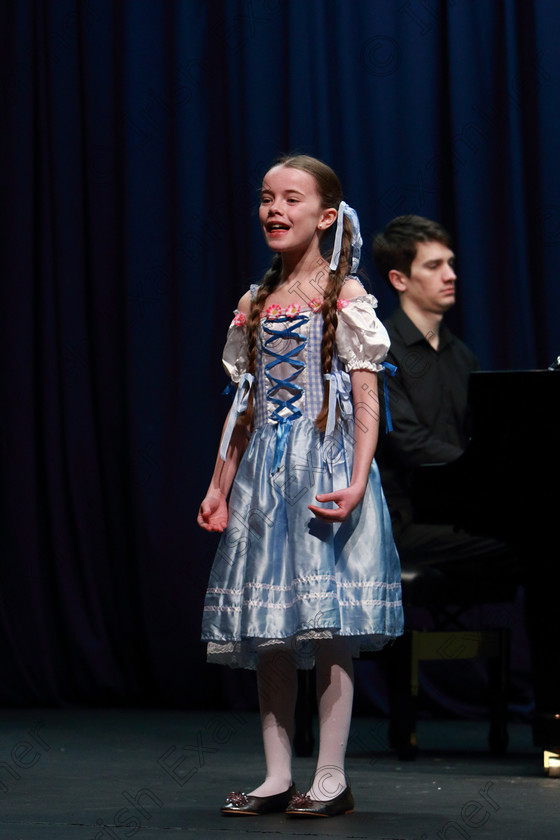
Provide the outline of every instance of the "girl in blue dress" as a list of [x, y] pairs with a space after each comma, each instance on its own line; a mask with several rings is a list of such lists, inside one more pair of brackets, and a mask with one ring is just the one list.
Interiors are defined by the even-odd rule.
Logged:
[[[329, 167], [314, 158], [300, 155], [284, 158], [267, 172], [262, 185], [259, 217], [265, 239], [275, 256], [261, 284], [242, 296], [229, 330], [222, 361], [237, 391], [224, 428], [214, 474], [197, 519], [205, 530], [222, 532], [205, 599], [202, 636], [211, 662], [256, 669], [266, 768], [266, 780], [249, 793], [230, 793], [221, 813], [250, 815], [279, 811], [295, 816], [332, 816], [353, 811], [353, 798], [343, 770], [353, 702], [353, 659], [363, 650], [377, 650], [403, 632], [399, 561], [374, 456], [378, 432], [377, 374], [389, 348], [387, 332], [375, 314], [376, 301], [355, 277], [361, 244], [357, 215], [343, 200], [339, 179]], [[314, 780], [306, 794], [297, 793], [292, 778], [292, 735], [297, 687], [297, 669], [316, 667], [319, 723], [319, 752]], [[330, 265], [324, 256], [324, 238], [329, 230], [335, 235]]]

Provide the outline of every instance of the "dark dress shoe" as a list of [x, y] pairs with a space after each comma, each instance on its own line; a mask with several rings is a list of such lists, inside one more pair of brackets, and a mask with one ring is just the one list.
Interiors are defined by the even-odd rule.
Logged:
[[288, 790], [275, 795], [263, 797], [248, 795], [239, 791], [230, 793], [226, 798], [226, 801], [221, 810], [222, 815], [241, 815], [256, 816], [271, 813], [280, 812], [284, 812], [289, 803], [296, 793], [296, 787], [293, 783]]
[[342, 793], [333, 799], [325, 801], [312, 800], [308, 795], [300, 794], [296, 794], [289, 803], [285, 813], [289, 816], [331, 817], [339, 815], [352, 813], [354, 809], [354, 800], [350, 788], [346, 787]]

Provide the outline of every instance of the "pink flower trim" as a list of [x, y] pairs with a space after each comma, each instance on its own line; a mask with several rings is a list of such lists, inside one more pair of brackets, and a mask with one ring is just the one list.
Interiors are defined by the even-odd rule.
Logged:
[[278, 318], [282, 315], [282, 308], [279, 304], [273, 303], [267, 307], [266, 312], [266, 317], [271, 320]]
[[337, 308], [339, 311], [345, 308], [349, 304], [349, 300], [340, 298], [337, 301]]
[[235, 313], [233, 320], [234, 325], [240, 327], [240, 326], [244, 326], [246, 323], [246, 317], [244, 313], [239, 311]]
[[310, 302], [310, 307], [313, 312], [316, 313], [320, 311], [322, 307], [323, 302], [321, 298], [315, 297]]
[[[301, 305], [294, 303], [290, 304], [284, 308], [278, 303], [271, 303], [261, 315], [262, 318], [266, 318], [270, 320], [278, 319], [283, 315], [291, 319], [297, 317], [302, 310]], [[321, 298], [314, 298], [309, 303], [309, 307], [313, 313], [321, 312], [323, 302]]]

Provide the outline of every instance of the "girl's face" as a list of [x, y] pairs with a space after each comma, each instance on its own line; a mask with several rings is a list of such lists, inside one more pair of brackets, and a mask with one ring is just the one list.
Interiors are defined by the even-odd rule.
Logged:
[[315, 178], [307, 171], [281, 165], [271, 168], [263, 180], [259, 217], [266, 242], [272, 250], [282, 253], [306, 253], [310, 247], [318, 247], [319, 237], [322, 231], [329, 227], [338, 216], [335, 208], [323, 209]]

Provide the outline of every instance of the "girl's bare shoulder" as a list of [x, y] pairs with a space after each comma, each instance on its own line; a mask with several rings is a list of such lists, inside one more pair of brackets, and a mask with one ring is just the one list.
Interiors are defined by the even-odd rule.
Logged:
[[251, 306], [252, 295], [251, 290], [248, 290], [239, 300], [237, 307], [238, 310], [246, 315], [249, 315]]
[[345, 281], [340, 292], [340, 296], [349, 299], [367, 294], [366, 290], [360, 281], [356, 277], [349, 276]]

